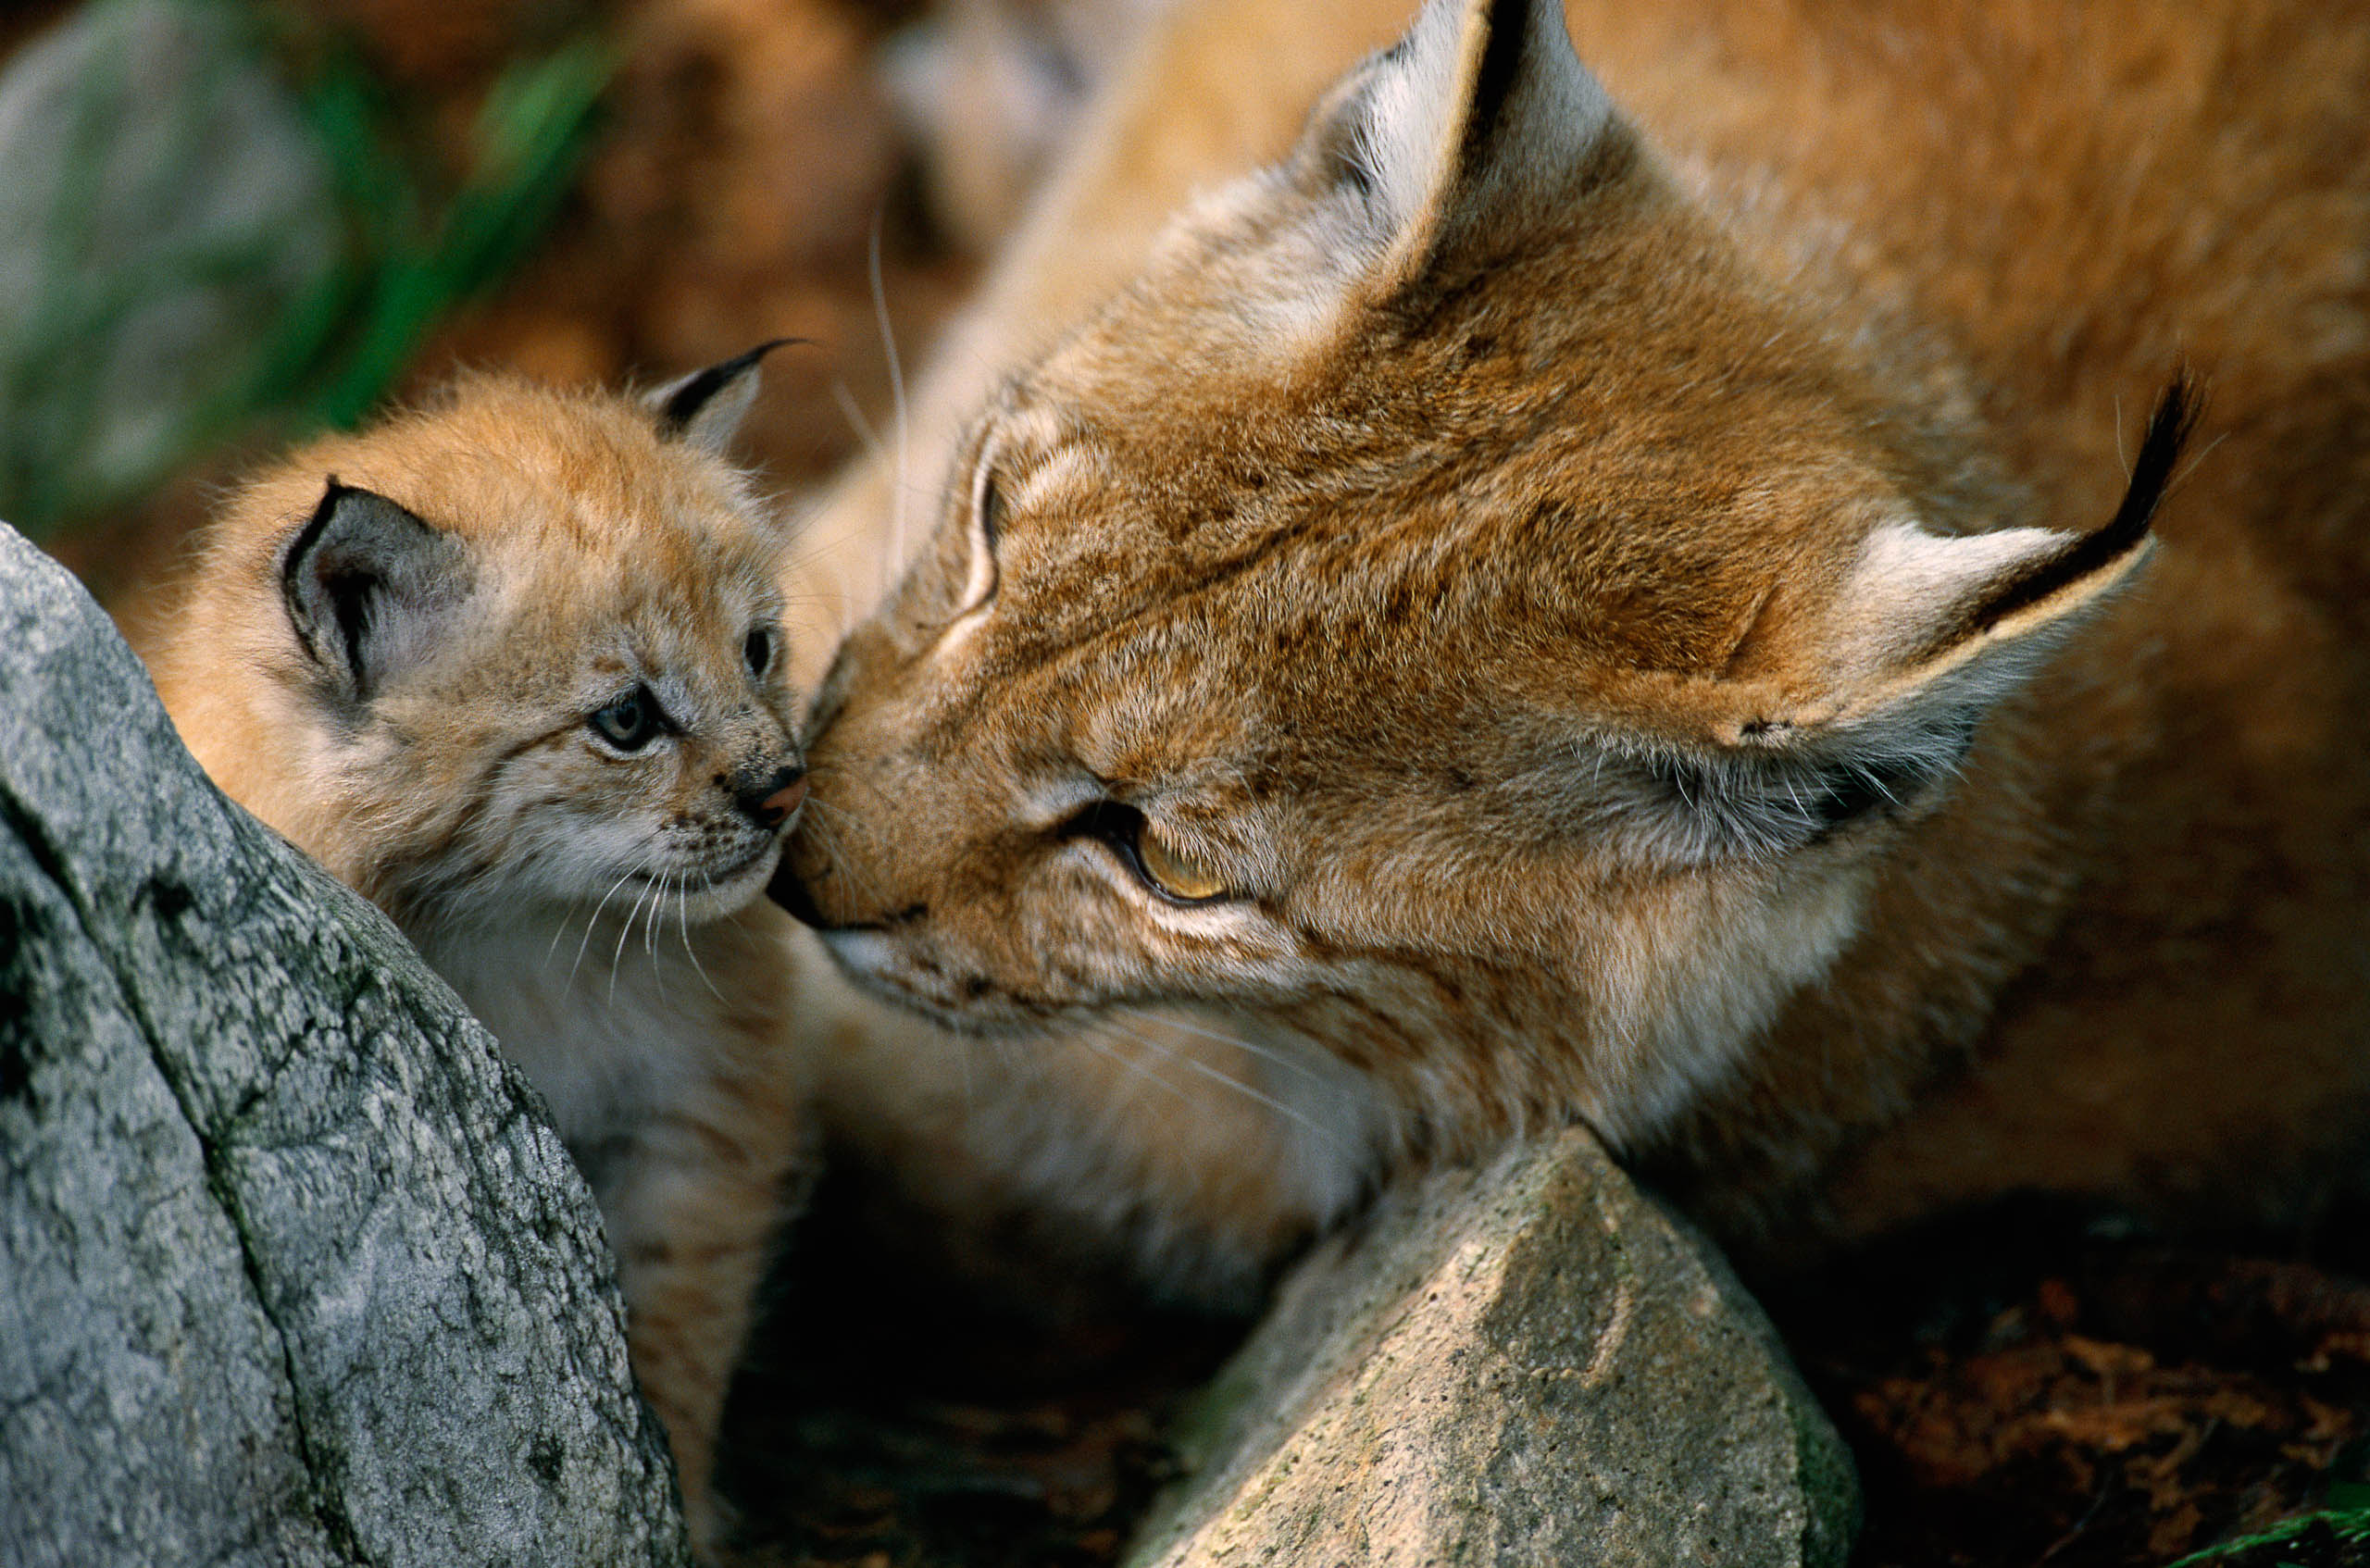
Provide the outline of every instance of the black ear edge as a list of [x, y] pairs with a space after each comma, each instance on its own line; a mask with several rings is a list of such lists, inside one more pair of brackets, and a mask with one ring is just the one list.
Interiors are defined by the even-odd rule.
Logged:
[[[1517, 91], [1523, 62], [1528, 51], [1539, 45], [1541, 26], [1539, 9], [1528, 0], [1491, 0], [1485, 19], [1486, 33], [1475, 71], [1466, 117], [1460, 134], [1459, 160], [1466, 170], [1480, 168], [1488, 155], [1490, 142], [1499, 128], [1502, 107]], [[1559, 16], [1553, 24], [1560, 29], [1563, 24]]]
[[[310, 516], [281, 555], [280, 581], [284, 608], [302, 645], [317, 664], [329, 664], [331, 651], [323, 646], [323, 631], [303, 589], [302, 576], [340, 505], [347, 495], [372, 493], [345, 484], [334, 473], [328, 476], [322, 495]], [[342, 651], [349, 677], [358, 690], [363, 677], [357, 642], [348, 628], [341, 627]]]
[[[1371, 206], [1381, 174], [1370, 162], [1376, 151], [1371, 137], [1375, 86], [1385, 73], [1406, 68], [1416, 38], [1412, 22], [1409, 30], [1349, 69], [1316, 105], [1303, 133], [1301, 157], [1321, 180], [1346, 185], [1362, 202]], [[1516, 88], [1522, 57], [1533, 31], [1528, 0], [1489, 0], [1480, 55], [1456, 131], [1458, 163], [1468, 168], [1479, 165], [1496, 126], [1498, 106]]]
[[2030, 568], [2004, 581], [1968, 612], [1954, 635], [1987, 632], [2008, 618], [2132, 554], [2147, 541], [2155, 517], [2174, 479], [2177, 467], [2204, 413], [2207, 402], [2202, 383], [2185, 365], [2177, 368], [2153, 407], [2120, 505], [2108, 525], [2081, 536], [2068, 548], [2033, 563]]
[[368, 668], [364, 654], [369, 622], [369, 597], [383, 585], [379, 576], [358, 571], [315, 579], [335, 628], [327, 625], [307, 587], [315, 560], [342, 508], [358, 497], [409, 523], [425, 536], [439, 537], [437, 530], [407, 508], [379, 492], [345, 483], [333, 474], [328, 476], [320, 502], [281, 555], [280, 580], [284, 608], [306, 654], [325, 668], [339, 666], [356, 697], [368, 694]]
[[765, 342], [731, 358], [708, 367], [684, 379], [657, 408], [657, 420], [662, 433], [672, 438], [685, 433], [708, 402], [778, 348], [811, 342], [809, 339], [784, 337]]

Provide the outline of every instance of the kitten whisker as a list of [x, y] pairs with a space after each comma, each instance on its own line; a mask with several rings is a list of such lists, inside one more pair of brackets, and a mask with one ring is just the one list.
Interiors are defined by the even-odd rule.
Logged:
[[630, 868], [608, 890], [588, 915], [583, 936], [580, 940], [579, 951], [568, 973], [568, 982], [572, 984], [583, 959], [591, 937], [600, 916], [609, 900], [636, 873]]
[[614, 1004], [616, 985], [622, 960], [622, 954], [630, 936], [631, 927], [644, 900], [649, 895], [646, 891], [638, 893], [624, 920], [613, 955], [608, 989], [608, 1001]]
[[645, 956], [655, 963], [655, 938], [657, 924], [667, 892], [678, 874], [674, 872], [662, 872], [657, 879], [651, 902], [651, 912], [645, 923]]
[[679, 928], [684, 952], [688, 960], [712, 995], [721, 1002], [726, 1000], [706, 972], [698, 956], [689, 934], [688, 887], [679, 891]]
[[645, 926], [645, 955], [650, 960], [654, 985], [662, 1002], [667, 1002], [665, 987], [666, 966], [657, 963], [655, 951], [657, 928], [663, 915], [665, 898], [668, 890], [680, 874], [686, 879], [684, 885], [688, 887], [688, 873], [662, 873], [652, 903], [651, 913]]
[[861, 406], [844, 379], [834, 379], [831, 389], [832, 397], [864, 449], [868, 459], [877, 464], [889, 461], [875, 428], [863, 413]]

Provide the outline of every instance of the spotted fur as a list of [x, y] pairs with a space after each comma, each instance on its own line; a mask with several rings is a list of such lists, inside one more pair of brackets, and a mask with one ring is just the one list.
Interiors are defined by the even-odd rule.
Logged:
[[698, 1542], [711, 1544], [719, 1521], [709, 1481], [717, 1421], [771, 1237], [801, 1176], [806, 1089], [790, 1035], [789, 924], [759, 899], [804, 786], [780, 629], [782, 534], [722, 448], [755, 387], [755, 357], [745, 355], [644, 400], [473, 376], [418, 410], [305, 448], [243, 488], [222, 510], [158, 670], [160, 690], [191, 748], [223, 789], [389, 912], [540, 1089], [602, 1205], [629, 1305], [633, 1363], [671, 1437]]

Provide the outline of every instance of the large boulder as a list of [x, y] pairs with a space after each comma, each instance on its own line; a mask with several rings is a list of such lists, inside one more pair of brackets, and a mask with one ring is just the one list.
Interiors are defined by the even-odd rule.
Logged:
[[1508, 1152], [1484, 1169], [1443, 1171], [1389, 1193], [1361, 1226], [1328, 1241], [1292, 1273], [1266, 1321], [1188, 1419], [1179, 1438], [1194, 1473], [1159, 1504], [1130, 1561], [1138, 1568], [1343, 1568], [1466, 1564], [1799, 1568], [1844, 1562], [1857, 1523], [1859, 1495], [1848, 1455], [1752, 1300], [1707, 1242], [1616, 1169], [1590, 1135], [1578, 1130]]
[[530, 1090], [386, 921], [214, 790], [175, 736], [139, 664], [71, 578], [0, 526], [0, 1560], [17, 1568], [106, 1564], [673, 1564], [687, 1561], [663, 1436], [632, 1390], [618, 1298], [596, 1210]]

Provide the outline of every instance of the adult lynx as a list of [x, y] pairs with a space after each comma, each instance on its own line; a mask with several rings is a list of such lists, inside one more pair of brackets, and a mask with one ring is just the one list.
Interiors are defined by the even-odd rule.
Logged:
[[[1253, 1090], [1206, 1111], [1249, 1127], [1221, 1181], [1162, 1153], [1172, 1117], [1126, 1110], [1114, 1075], [1049, 1042], [1100, 1151], [1082, 1159], [1106, 1213], [1166, 1213], [1254, 1256], [1390, 1164], [1574, 1116], [1673, 1179], [1732, 1240], [1864, 1234], [1938, 1206], [2025, 1186], [2250, 1216], [2283, 1211], [2360, 1154], [2370, 1066], [2370, 752], [2358, 736], [2370, 582], [2370, 13], [2300, 3], [1638, 6], [1573, 0], [1568, 22], [1553, 0], [1436, 0], [1403, 38], [1327, 89], [1283, 161], [1198, 197], [1126, 278], [1106, 210], [1141, 205], [1108, 148], [1225, 144], [1212, 124], [1277, 120], [1259, 86], [1373, 37], [1390, 4], [1185, 7], [1127, 81], [960, 344], [1017, 367], [992, 392], [951, 370], [944, 509], [901, 588], [847, 642], [817, 701], [811, 813], [775, 886], [861, 984], [963, 1031], [1045, 1031], [1156, 1008], [1169, 1044]], [[2181, 458], [2198, 400], [2173, 369], [2184, 355], [2214, 386], [2213, 448]], [[1211, 52], [1261, 36], [1229, 79]], [[1042, 1160], [1007, 1130], [1002, 1158]]]
[[804, 792], [780, 622], [784, 535], [721, 451], [756, 387], [755, 353], [634, 401], [488, 375], [463, 380], [434, 404], [301, 450], [248, 485], [223, 510], [157, 670], [160, 691], [189, 746], [219, 786], [387, 911], [541, 1089], [599, 1201], [618, 1262], [635, 1369], [672, 1439], [696, 1544], [714, 1542], [711, 1455], [725, 1396], [805, 1135], [804, 1062], [792, 1039], [791, 926], [758, 897]]

